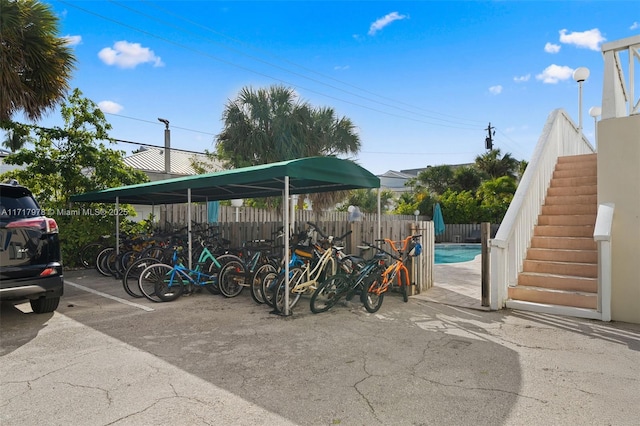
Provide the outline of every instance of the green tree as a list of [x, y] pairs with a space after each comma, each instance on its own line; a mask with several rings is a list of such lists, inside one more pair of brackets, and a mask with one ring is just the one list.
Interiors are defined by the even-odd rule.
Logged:
[[[371, 189], [356, 189], [350, 191], [342, 207], [337, 210], [342, 211], [346, 211], [349, 205], [351, 205], [359, 207], [360, 211], [364, 213], [377, 213], [378, 197], [377, 190]], [[386, 207], [394, 197], [393, 191], [387, 190], [381, 190], [380, 195], [380, 202], [383, 215], [386, 211]]]
[[483, 182], [477, 193], [477, 198], [481, 200], [480, 205], [482, 212], [483, 221], [487, 221], [493, 223], [500, 223], [505, 215], [510, 203], [512, 200], [517, 187], [516, 181], [513, 177], [503, 176], [496, 179]]
[[445, 223], [455, 224], [474, 223], [479, 223], [483, 221], [480, 207], [478, 201], [473, 192], [467, 191], [456, 192], [448, 189], [440, 198], [441, 206]]
[[[300, 100], [293, 89], [276, 85], [265, 89], [243, 88], [236, 99], [228, 102], [223, 113], [224, 126], [216, 141], [216, 150], [219, 159], [226, 162], [229, 167], [243, 167], [313, 156], [348, 155], [356, 154], [360, 148], [360, 140], [352, 121], [345, 117], [338, 117], [333, 109], [328, 107], [316, 108]], [[332, 206], [345, 197], [346, 193], [335, 193], [307, 194], [315, 211]], [[299, 198], [299, 207], [304, 201], [304, 197]]]
[[418, 174], [417, 179], [418, 182], [424, 184], [432, 192], [439, 195], [443, 193], [450, 187], [454, 180], [454, 173], [451, 167], [452, 166], [444, 165], [429, 167]]
[[69, 87], [69, 82], [76, 60], [65, 40], [57, 36], [58, 30], [58, 20], [49, 5], [33, 0], [0, 0], [0, 65], [0, 123], [4, 124], [9, 121], [14, 113], [21, 111], [30, 119], [35, 120], [41, 118], [45, 111], [58, 103], [65, 95]]
[[494, 149], [484, 154], [476, 157], [475, 162], [478, 169], [488, 175], [492, 179], [498, 178], [502, 176], [507, 176], [515, 178], [520, 166], [519, 161], [515, 159], [508, 153], [501, 157], [500, 158], [501, 153], [500, 149]]
[[107, 134], [111, 127], [96, 104], [82, 96], [77, 88], [61, 107], [61, 112], [64, 122], [64, 127], [44, 128], [34, 127], [33, 149], [23, 148], [5, 158], [5, 163], [22, 165], [26, 167], [8, 172], [2, 176], [16, 178], [20, 183], [29, 187], [40, 202], [52, 207], [70, 208], [70, 195], [95, 190], [147, 181], [146, 175], [142, 172], [125, 165], [122, 159], [124, 153], [107, 147], [103, 142], [114, 143]]
[[451, 186], [454, 191], [470, 191], [475, 192], [480, 185], [483, 179], [483, 175], [476, 167], [470, 166], [463, 166], [455, 169]]

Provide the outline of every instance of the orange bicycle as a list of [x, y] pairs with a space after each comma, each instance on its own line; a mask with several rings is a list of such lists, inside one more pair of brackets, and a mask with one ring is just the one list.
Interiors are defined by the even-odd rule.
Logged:
[[396, 280], [400, 291], [403, 297], [404, 302], [408, 302], [409, 273], [405, 264], [409, 258], [419, 255], [422, 249], [419, 239], [422, 235], [411, 235], [402, 240], [397, 242], [389, 239], [377, 240], [375, 242], [381, 242], [388, 243], [394, 252], [394, 254], [378, 247], [370, 246], [384, 253], [390, 257], [392, 261], [381, 274], [379, 279], [374, 280], [370, 285], [365, 294], [363, 294], [362, 301], [367, 311], [371, 313], [377, 312], [381, 307], [385, 294]]

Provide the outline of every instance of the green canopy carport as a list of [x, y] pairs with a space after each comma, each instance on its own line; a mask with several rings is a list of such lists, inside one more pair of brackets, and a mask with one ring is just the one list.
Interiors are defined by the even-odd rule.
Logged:
[[[380, 188], [380, 179], [352, 161], [329, 157], [309, 157], [212, 173], [176, 178], [85, 193], [72, 196], [70, 200], [80, 202], [115, 202], [117, 197], [120, 203], [141, 204], [167, 204], [247, 198], [255, 198], [275, 196], [281, 196], [287, 187], [290, 195], [364, 188]], [[192, 197], [188, 200], [188, 190]], [[288, 186], [284, 183], [288, 177]]]
[[[380, 179], [352, 161], [330, 157], [309, 157], [304, 158], [186, 177], [176, 178], [73, 195], [70, 200], [77, 202], [90, 202], [142, 204], [165, 204], [188, 203], [189, 259], [191, 255], [191, 233], [190, 206], [192, 202], [277, 196], [283, 196], [284, 229], [290, 229], [289, 204], [290, 195], [314, 193], [365, 188], [380, 188]], [[285, 294], [285, 315], [288, 315], [289, 295], [287, 284]], [[285, 237], [285, 253], [289, 253], [288, 240]], [[284, 271], [288, 278], [288, 262]], [[116, 220], [116, 235], [120, 232]]]

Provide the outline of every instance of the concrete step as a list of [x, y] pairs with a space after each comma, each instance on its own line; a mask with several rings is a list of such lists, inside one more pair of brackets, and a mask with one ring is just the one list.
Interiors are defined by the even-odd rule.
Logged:
[[559, 226], [563, 225], [570, 226], [591, 225], [595, 225], [596, 215], [540, 215], [538, 219], [538, 225], [550, 225]]
[[534, 236], [542, 236], [565, 237], [583, 237], [587, 238], [593, 236], [594, 229], [594, 225], [569, 226], [563, 225], [559, 226], [547, 225], [538, 225], [534, 227]]
[[566, 249], [544, 248], [530, 248], [527, 253], [527, 260], [550, 261], [564, 262], [585, 263], [597, 263], [598, 259], [598, 254], [597, 250], [574, 250]]
[[570, 177], [560, 178], [556, 178], [552, 179], [550, 183], [550, 187], [568, 187], [582, 186], [597, 185], [597, 176], [593, 175], [594, 176]]
[[556, 168], [552, 176], [554, 179], [559, 178], [571, 178], [580, 177], [597, 176], [597, 169], [588, 165], [587, 166], [568, 168], [570, 169], [559, 170]]
[[598, 264], [585, 263], [546, 261], [532, 260], [526, 259], [523, 263], [523, 272], [528, 272], [558, 275], [576, 276], [590, 278], [598, 278]]
[[551, 196], [547, 195], [545, 199], [545, 205], [549, 206], [552, 205], [580, 204], [597, 204], [597, 194], [591, 194], [587, 195], [573, 195], [555, 196]]
[[597, 244], [592, 238], [576, 237], [563, 237], [541, 236], [534, 236], [531, 241], [531, 248], [549, 248], [556, 249], [579, 250], [597, 250]]
[[597, 185], [588, 185], [584, 186], [564, 186], [552, 187], [548, 188], [547, 193], [547, 197], [552, 196], [560, 196], [583, 195], [590, 195], [597, 194]]
[[510, 299], [530, 302], [573, 307], [591, 309], [597, 309], [597, 294], [580, 292], [566, 291], [536, 287], [524, 286], [517, 286], [508, 288], [508, 295]]
[[597, 161], [597, 153], [591, 153], [589, 154], [572, 155], [559, 157], [557, 161], [558, 164], [575, 163], [590, 161]]
[[593, 215], [594, 219], [597, 214], [597, 204], [584, 204], [562, 205], [546, 205], [542, 206], [541, 213], [543, 215]]
[[518, 278], [518, 286], [524, 286], [544, 288], [566, 291], [576, 291], [588, 293], [597, 293], [598, 287], [598, 283], [597, 279], [593, 278], [559, 275], [535, 273], [521, 273]]

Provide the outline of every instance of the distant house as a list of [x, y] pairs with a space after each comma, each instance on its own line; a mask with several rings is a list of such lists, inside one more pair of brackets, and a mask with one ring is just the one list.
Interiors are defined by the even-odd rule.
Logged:
[[[223, 169], [221, 163], [210, 158], [205, 154], [196, 152], [176, 149], [170, 149], [168, 159], [164, 148], [156, 147], [142, 147], [140, 150], [127, 157], [124, 158], [124, 162], [129, 166], [145, 172], [151, 181], [156, 181], [170, 178], [187, 176], [199, 174], [201, 169], [207, 173], [219, 171]], [[167, 159], [169, 163], [169, 171], [166, 170], [166, 163]]]
[[[433, 166], [427, 166], [426, 168], [408, 169], [398, 171], [390, 170], [383, 174], [378, 176], [380, 179], [381, 188], [393, 191], [396, 196], [398, 196], [403, 193], [411, 190], [411, 188], [406, 186], [405, 185], [408, 180], [417, 177], [419, 173]], [[467, 167], [475, 165], [473, 162], [464, 164], [448, 165], [454, 170], [461, 167]]]
[[[172, 178], [182, 177], [194, 175], [204, 172], [209, 173], [223, 170], [221, 163], [208, 157], [206, 154], [190, 151], [175, 149], [170, 149], [168, 159], [165, 155], [165, 149], [158, 147], [142, 147], [141, 149], [129, 156], [123, 159], [125, 164], [136, 169], [144, 172], [151, 181], [157, 181]], [[158, 207], [143, 205], [133, 205], [137, 213], [136, 217], [131, 219], [138, 221], [148, 218], [153, 213], [157, 220], [159, 214]], [[165, 169], [168, 164], [169, 172]]]

